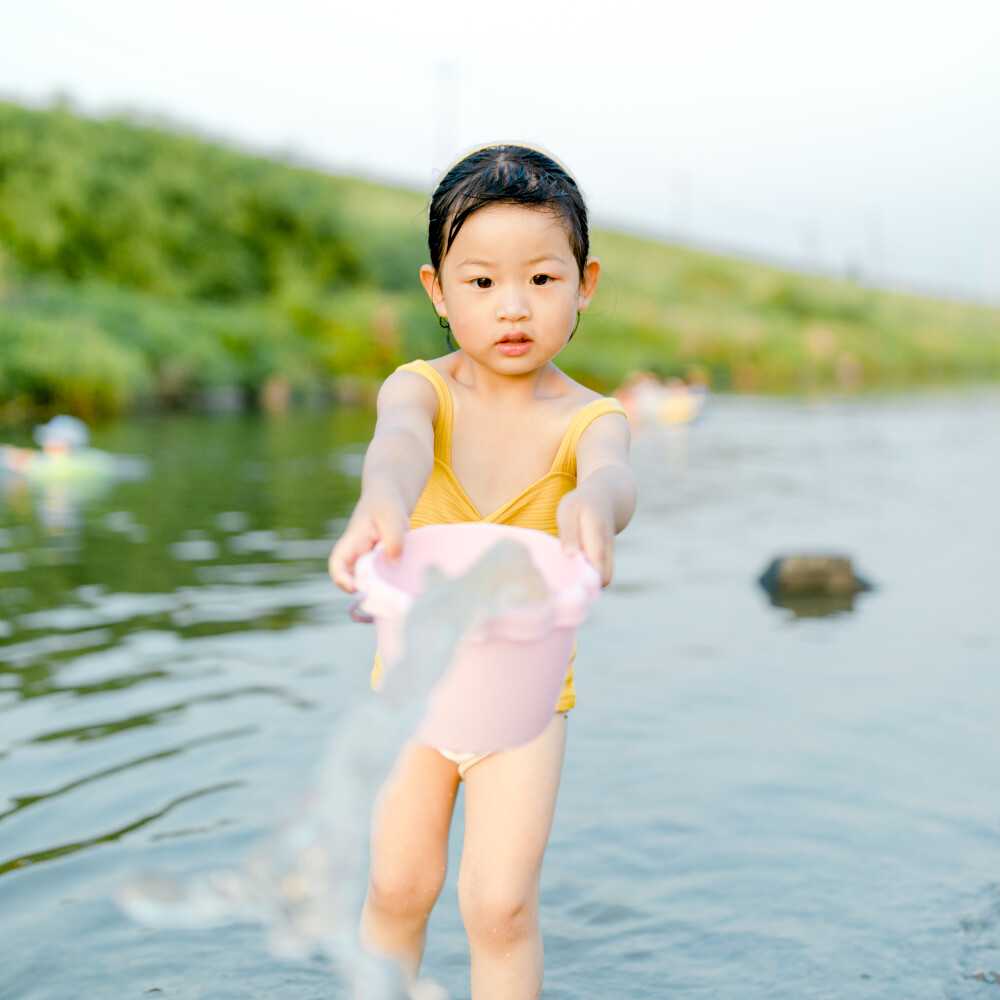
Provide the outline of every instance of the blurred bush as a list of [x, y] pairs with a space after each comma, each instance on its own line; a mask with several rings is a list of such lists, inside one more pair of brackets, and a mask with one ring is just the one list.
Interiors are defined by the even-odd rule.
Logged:
[[[249, 400], [277, 379], [291, 390], [314, 394], [349, 381], [375, 381], [405, 359], [442, 354], [445, 340], [416, 277], [425, 258], [426, 196], [263, 159], [188, 135], [122, 118], [91, 121], [62, 107], [41, 111], [0, 102], [0, 420], [32, 419], [54, 409], [86, 414], [121, 411], [139, 403], [182, 406], [214, 387], [238, 387]], [[603, 264], [602, 286], [560, 362], [571, 374], [607, 391], [638, 368], [670, 376], [697, 367], [718, 387], [750, 391], [783, 391], [1000, 376], [1000, 312], [880, 292], [597, 229], [592, 245]]]
[[0, 241], [27, 272], [76, 281], [99, 279], [164, 297], [227, 301], [276, 295], [297, 282], [327, 288], [360, 280], [361, 267], [340, 215], [339, 182], [310, 171], [283, 167], [187, 136], [136, 126], [124, 120], [90, 121], [60, 109], [42, 113], [0, 103]]

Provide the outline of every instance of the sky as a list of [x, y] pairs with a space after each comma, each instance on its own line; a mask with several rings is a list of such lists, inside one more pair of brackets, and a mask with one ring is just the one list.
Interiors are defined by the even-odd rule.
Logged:
[[312, 0], [128, 0], [0, 0], [0, 98], [44, 106], [60, 95], [83, 114], [134, 111], [258, 151], [427, 191], [463, 150], [502, 139], [538, 143], [571, 166], [587, 197], [595, 223], [890, 288], [918, 290], [1000, 305], [1000, 8], [996, 0], [702, 0], [680, 4], [615, 0], [484, 5], [466, 0], [349, 3]]

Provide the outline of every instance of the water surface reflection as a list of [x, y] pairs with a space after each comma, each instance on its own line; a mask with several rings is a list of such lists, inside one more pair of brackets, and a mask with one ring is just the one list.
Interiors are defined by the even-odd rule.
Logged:
[[[1000, 926], [1000, 784], [994, 711], [1000, 700], [1000, 620], [995, 611], [1000, 397], [983, 393], [837, 402], [718, 398], [703, 424], [641, 436], [634, 447], [643, 505], [619, 547], [617, 578], [581, 635], [578, 684], [564, 784], [543, 882], [543, 921], [548, 930], [547, 997], [872, 997], [985, 997], [996, 991]], [[325, 577], [325, 554], [353, 500], [369, 412], [281, 417], [175, 417], [96, 428], [95, 443], [108, 451], [149, 456], [149, 479], [121, 484], [80, 504], [73, 546], [63, 546], [31, 503], [7, 502], [0, 511], [0, 927], [8, 947], [0, 996], [29, 1000], [141, 995], [309, 997], [337, 994], [322, 963], [289, 964], [269, 956], [255, 928], [145, 933], [117, 912], [111, 893], [125, 873], [156, 867], [188, 876], [229, 866], [265, 835], [306, 786], [327, 735], [366, 694], [371, 635], [346, 619], [346, 601]], [[770, 605], [755, 579], [775, 554], [845, 550], [880, 586], [851, 611], [810, 619]], [[452, 875], [431, 926], [428, 972], [465, 996], [465, 952]]]

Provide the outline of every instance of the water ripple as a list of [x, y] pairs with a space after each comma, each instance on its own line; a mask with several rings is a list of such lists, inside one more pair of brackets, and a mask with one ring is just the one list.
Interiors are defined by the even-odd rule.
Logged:
[[18, 812], [35, 805], [58, 797], [83, 786], [115, 776], [155, 761], [162, 761], [201, 747], [231, 739], [237, 739], [254, 735], [258, 731], [251, 726], [238, 729], [216, 733], [188, 741], [180, 745], [128, 761], [76, 779], [52, 791], [24, 796], [16, 796], [11, 799], [13, 806], [0, 812], [0, 822]]
[[176, 797], [161, 809], [107, 833], [28, 854], [0, 863], [0, 876], [23, 867], [49, 861], [99, 845], [115, 841], [137, 831], [168, 814], [179, 806], [185, 803], [226, 790], [238, 787], [243, 783], [238, 781], [230, 781], [198, 789]]

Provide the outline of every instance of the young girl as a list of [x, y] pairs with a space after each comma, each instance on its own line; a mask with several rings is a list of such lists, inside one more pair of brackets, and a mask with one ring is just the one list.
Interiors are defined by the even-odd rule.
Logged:
[[[582, 551], [607, 583], [611, 579], [614, 535], [626, 526], [635, 508], [635, 484], [628, 464], [629, 426], [622, 407], [568, 378], [552, 361], [568, 342], [597, 285], [601, 264], [589, 254], [587, 210], [573, 177], [550, 157], [528, 146], [497, 145], [478, 150], [457, 163], [442, 179], [429, 205], [429, 264], [421, 268], [421, 282], [457, 349], [441, 358], [404, 365], [386, 380], [379, 393], [375, 433], [365, 459], [360, 500], [329, 561], [336, 584], [352, 593], [354, 563], [380, 540], [391, 558], [399, 556], [408, 526], [482, 520], [531, 527], [559, 535], [567, 552]], [[481, 757], [407, 744], [380, 799], [374, 816], [369, 884], [362, 920], [362, 940], [372, 949], [392, 956], [415, 978], [423, 952], [426, 923], [445, 879], [448, 832], [459, 781], [465, 780], [465, 837], [459, 877], [459, 904], [471, 947], [472, 1000], [530, 1000], [541, 995], [543, 951], [538, 919], [539, 874], [554, 812], [567, 730], [567, 712], [575, 702], [571, 663], [552, 724], [531, 744]]]

